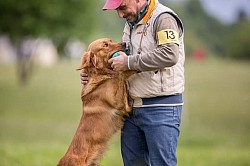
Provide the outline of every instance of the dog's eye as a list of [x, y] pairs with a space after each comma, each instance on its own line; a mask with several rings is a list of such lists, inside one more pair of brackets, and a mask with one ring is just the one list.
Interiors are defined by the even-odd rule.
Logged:
[[108, 47], [109, 46], [108, 43], [104, 43], [103, 47]]

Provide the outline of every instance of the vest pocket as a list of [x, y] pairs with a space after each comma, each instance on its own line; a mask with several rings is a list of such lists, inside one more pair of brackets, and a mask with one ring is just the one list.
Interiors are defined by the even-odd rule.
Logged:
[[163, 78], [162, 71], [160, 70], [156, 70], [154, 71], [150, 71], [151, 73], [151, 82], [153, 83], [151, 83], [155, 88], [155, 93], [159, 93], [163, 92], [163, 87], [162, 89], [163, 85], [162, 87], [163, 83]]
[[173, 68], [165, 68], [161, 70], [162, 76], [162, 87], [163, 91], [172, 91], [172, 89], [174, 86], [174, 72]]

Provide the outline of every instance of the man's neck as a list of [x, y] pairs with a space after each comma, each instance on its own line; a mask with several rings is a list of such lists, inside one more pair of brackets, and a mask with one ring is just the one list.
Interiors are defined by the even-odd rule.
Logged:
[[129, 24], [133, 27], [139, 22], [140, 22], [147, 12], [149, 6], [148, 1], [145, 1], [145, 2], [142, 6], [139, 12], [138, 12], [136, 21], [132, 22], [129, 22]]

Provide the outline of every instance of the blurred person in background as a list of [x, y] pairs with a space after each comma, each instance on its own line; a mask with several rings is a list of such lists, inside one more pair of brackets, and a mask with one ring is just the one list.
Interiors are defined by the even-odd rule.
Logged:
[[[183, 103], [182, 95], [184, 91], [184, 62], [185, 58], [184, 47], [184, 30], [182, 22], [176, 13], [169, 8], [163, 5], [156, 0], [107, 0], [102, 10], [116, 10], [119, 17], [126, 19], [125, 25], [122, 38], [122, 42], [126, 43], [128, 49], [127, 53], [119, 52], [119, 56], [109, 60], [113, 69], [117, 71], [136, 70], [141, 72], [131, 76], [128, 82], [129, 86], [129, 94], [132, 99], [133, 109], [131, 114], [125, 118], [125, 122], [121, 134], [121, 148], [123, 160], [125, 166], [175, 166], [177, 162], [176, 152], [180, 130], [179, 129], [180, 126]], [[82, 84], [86, 84], [88, 80], [86, 73], [81, 73], [81, 78]]]

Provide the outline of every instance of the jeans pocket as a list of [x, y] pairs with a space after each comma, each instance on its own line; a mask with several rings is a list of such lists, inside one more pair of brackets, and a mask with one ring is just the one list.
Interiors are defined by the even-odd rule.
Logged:
[[174, 106], [173, 111], [174, 109], [174, 119], [177, 121], [178, 125], [178, 127], [181, 122], [182, 107], [183, 106]]
[[171, 125], [173, 122], [174, 115], [174, 111], [173, 107], [149, 107], [147, 108], [143, 108], [142, 112], [141, 110], [142, 115], [141, 124], [145, 125], [146, 126], [151, 126], [166, 125]]

